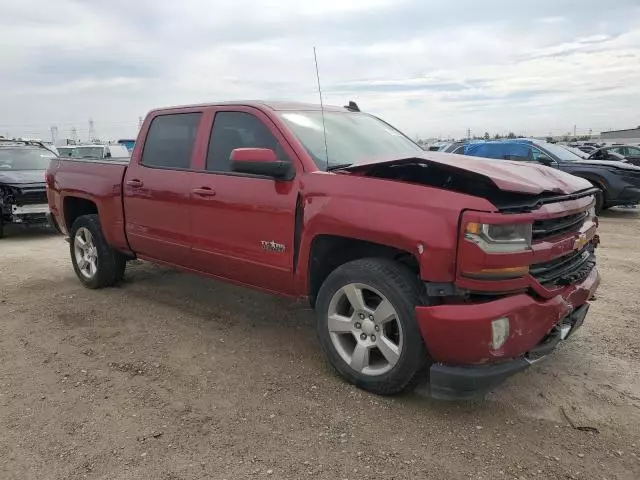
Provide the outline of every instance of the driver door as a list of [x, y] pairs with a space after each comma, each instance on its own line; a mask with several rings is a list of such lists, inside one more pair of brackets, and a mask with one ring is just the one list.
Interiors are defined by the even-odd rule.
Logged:
[[293, 293], [294, 232], [296, 205], [299, 189], [299, 178], [288, 181], [255, 175], [232, 172], [230, 154], [235, 148], [268, 148], [275, 151], [280, 160], [292, 162], [298, 177], [302, 170], [298, 159], [275, 125], [264, 113], [249, 107], [218, 107], [213, 111], [208, 124], [209, 137], [207, 154], [203, 164], [190, 178], [190, 189], [192, 254], [198, 268], [207, 273], [239, 283], [273, 291]]

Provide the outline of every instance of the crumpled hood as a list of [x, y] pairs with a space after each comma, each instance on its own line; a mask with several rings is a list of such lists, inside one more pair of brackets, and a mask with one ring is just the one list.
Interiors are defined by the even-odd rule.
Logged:
[[0, 170], [0, 184], [17, 186], [25, 184], [34, 184], [45, 183], [45, 170]]
[[591, 184], [583, 179], [550, 167], [529, 163], [504, 160], [497, 160], [454, 154], [426, 151], [410, 157], [398, 158], [352, 165], [343, 169], [349, 171], [364, 171], [377, 165], [414, 162], [421, 162], [449, 167], [453, 170], [460, 170], [474, 173], [486, 177], [499, 189], [505, 191], [532, 194], [540, 194], [544, 192], [551, 192], [561, 194], [569, 194], [590, 188]]

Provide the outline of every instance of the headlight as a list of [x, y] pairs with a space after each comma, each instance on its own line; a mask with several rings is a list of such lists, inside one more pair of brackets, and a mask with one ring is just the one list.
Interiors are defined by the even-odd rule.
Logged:
[[482, 250], [489, 253], [508, 253], [525, 251], [531, 248], [532, 234], [532, 224], [484, 224], [472, 222], [466, 225], [465, 230], [465, 239], [479, 245]]

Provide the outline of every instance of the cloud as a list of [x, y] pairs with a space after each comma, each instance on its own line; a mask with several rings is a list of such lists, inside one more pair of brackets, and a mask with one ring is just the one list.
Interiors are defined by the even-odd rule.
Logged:
[[341, 105], [353, 98], [362, 108], [383, 117], [413, 136], [449, 135], [462, 136], [468, 127], [475, 131], [524, 131], [543, 134], [556, 130], [567, 131], [579, 123], [578, 130], [620, 128], [638, 124], [637, 107], [640, 97], [640, 7], [636, 0], [619, 0], [607, 4], [590, 0], [577, 3], [567, 0], [529, 2], [460, 0], [456, 2], [421, 0], [311, 0], [301, 3], [290, 0], [183, 0], [174, 3], [149, 0], [58, 0], [54, 5], [44, 0], [6, 0], [0, 22], [0, 133], [46, 136], [50, 126], [57, 125], [64, 135], [76, 126], [82, 137], [91, 117], [100, 136], [115, 138], [135, 135], [139, 117], [152, 108], [174, 104], [252, 98], [318, 101], [312, 47], [317, 46], [321, 80], [326, 102]]

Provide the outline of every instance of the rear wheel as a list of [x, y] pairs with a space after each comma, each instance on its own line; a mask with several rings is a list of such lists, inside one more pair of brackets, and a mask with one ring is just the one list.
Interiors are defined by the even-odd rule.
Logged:
[[322, 347], [330, 362], [340, 375], [360, 388], [379, 394], [391, 394], [412, 388], [419, 382], [428, 363], [428, 354], [415, 318], [414, 307], [420, 303], [420, 284], [412, 273], [404, 266], [386, 259], [364, 259], [346, 263], [330, 274], [320, 289], [316, 305], [318, 336]]
[[109, 246], [101, 230], [98, 215], [93, 214], [82, 216], [75, 220], [70, 232], [70, 250], [73, 267], [78, 278], [86, 287], [94, 289], [111, 286], [122, 280], [126, 265], [126, 257]]

